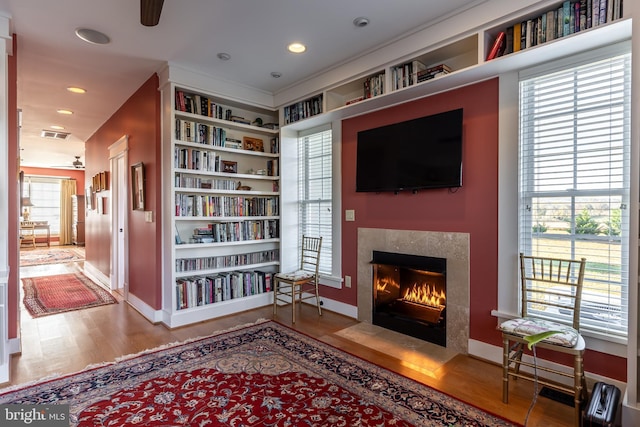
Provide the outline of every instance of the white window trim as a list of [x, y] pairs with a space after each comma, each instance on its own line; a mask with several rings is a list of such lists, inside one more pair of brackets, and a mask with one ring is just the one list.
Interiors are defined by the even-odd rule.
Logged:
[[[320, 274], [320, 285], [338, 289], [343, 287], [342, 271], [341, 214], [342, 209], [341, 204], [341, 146], [342, 128], [340, 119], [332, 122], [318, 125], [308, 129], [298, 130], [285, 127], [281, 128], [281, 178], [281, 271], [289, 271], [298, 268], [297, 261], [297, 229], [298, 225], [297, 210], [298, 195], [297, 186], [297, 138], [312, 131], [317, 131], [323, 127], [332, 129], [332, 207], [332, 220], [333, 224], [332, 237], [333, 246], [332, 261], [332, 275]], [[296, 254], [295, 260], [285, 254], [292, 252]]]
[[[517, 317], [519, 312], [518, 275], [519, 232], [518, 221], [518, 180], [513, 177], [518, 176], [519, 112], [519, 76], [529, 76], [562, 68], [570, 64], [576, 65], [580, 63], [590, 62], [630, 50], [629, 41], [573, 56], [529, 69], [520, 73], [516, 72], [506, 73], [499, 76], [499, 123], [498, 200], [498, 307], [490, 313], [500, 321]], [[628, 354], [627, 343], [620, 339], [593, 332], [583, 333], [588, 348], [603, 353], [626, 358]], [[629, 281], [636, 280], [631, 270]]]

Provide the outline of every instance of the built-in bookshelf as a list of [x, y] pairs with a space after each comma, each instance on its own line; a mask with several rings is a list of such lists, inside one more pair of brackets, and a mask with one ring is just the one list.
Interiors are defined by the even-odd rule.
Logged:
[[519, 18], [516, 22], [510, 23], [495, 34], [493, 43], [485, 59], [490, 60], [540, 45], [587, 30], [593, 29], [622, 18], [623, 14], [623, 0], [566, 0], [552, 8]]
[[270, 303], [273, 276], [280, 266], [280, 188], [279, 167], [280, 157], [278, 116], [276, 111], [236, 102], [169, 83], [164, 90], [163, 102], [168, 113], [163, 144], [165, 177], [171, 188], [164, 229], [167, 236], [173, 236], [165, 251], [165, 278], [163, 289], [163, 321], [171, 328], [229, 314]]
[[322, 113], [324, 111], [323, 104], [323, 94], [319, 94], [295, 103], [284, 107], [283, 112], [285, 124], [293, 123]]
[[[509, 54], [503, 53], [489, 60], [491, 51], [500, 35], [504, 32], [505, 45], [507, 29], [511, 32], [518, 24], [542, 21], [542, 15], [546, 18], [553, 12], [556, 17], [559, 10], [564, 9], [567, 1], [543, 2], [539, 5], [530, 5], [512, 14], [507, 14], [486, 25], [470, 28], [457, 34], [448, 34], [445, 39], [433, 39], [422, 48], [413, 53], [376, 66], [371, 70], [325, 87], [320, 93], [325, 101], [325, 109], [320, 114], [293, 121], [282, 120], [288, 130], [296, 131], [339, 119], [358, 115], [465, 85], [570, 55], [626, 40], [631, 37], [631, 20], [624, 16], [623, 0], [607, 0], [607, 13], [604, 18], [599, 17], [597, 25], [593, 23], [594, 5], [605, 0], [574, 0], [568, 2], [569, 8], [579, 15], [577, 28], [574, 15], [574, 31], [560, 37], [545, 37], [542, 43], [538, 37], [536, 43]], [[365, 82], [374, 76], [383, 76], [382, 93], [368, 98], [364, 94]], [[587, 25], [587, 10], [592, 10], [592, 25]], [[586, 18], [583, 26], [578, 10], [581, 6]], [[591, 5], [591, 9], [584, 9], [583, 4]], [[314, 88], [316, 94], [319, 88]]]

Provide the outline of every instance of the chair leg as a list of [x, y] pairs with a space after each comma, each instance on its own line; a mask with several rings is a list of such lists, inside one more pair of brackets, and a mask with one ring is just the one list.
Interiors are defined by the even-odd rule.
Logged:
[[584, 374], [583, 369], [583, 359], [582, 354], [577, 354], [574, 359], [574, 423], [575, 427], [580, 427], [581, 423], [581, 416], [582, 412], [581, 410], [584, 394], [586, 390]]
[[[296, 307], [296, 285], [292, 284], [291, 292], [292, 318], [292, 323], [295, 324], [295, 320], [296, 314], [295, 315], [296, 310], [295, 305]], [[301, 296], [301, 291], [299, 286], [298, 291]]]
[[504, 403], [508, 403], [509, 381], [509, 339], [505, 336], [503, 336], [503, 395], [502, 399]]
[[315, 288], [316, 302], [319, 315], [322, 316], [321, 306], [320, 301], [318, 284], [316, 281], [315, 286]]

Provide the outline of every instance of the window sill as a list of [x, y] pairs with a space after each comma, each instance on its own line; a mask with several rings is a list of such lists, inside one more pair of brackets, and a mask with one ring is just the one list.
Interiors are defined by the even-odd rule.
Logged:
[[320, 285], [322, 285], [338, 289], [342, 289], [342, 279], [341, 277], [329, 276], [320, 274]]
[[[615, 337], [596, 332], [588, 331], [583, 331], [581, 333], [585, 340], [587, 349], [597, 351], [602, 353], [620, 357], [627, 358], [627, 340], [619, 337]], [[517, 314], [501, 312], [496, 310], [492, 310], [491, 315], [499, 319], [504, 320], [510, 319], [518, 317]]]

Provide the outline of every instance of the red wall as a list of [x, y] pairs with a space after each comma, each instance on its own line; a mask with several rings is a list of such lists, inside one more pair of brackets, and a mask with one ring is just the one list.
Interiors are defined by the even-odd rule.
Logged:
[[[127, 134], [129, 147], [128, 156], [129, 166], [143, 161], [145, 170], [145, 210], [153, 211], [154, 221], [150, 223], [145, 222], [144, 212], [128, 210], [128, 250], [129, 292], [155, 309], [160, 309], [162, 300], [161, 275], [161, 195], [160, 178], [161, 174], [160, 99], [158, 75], [153, 74], [86, 143], [85, 154], [87, 166], [85, 188], [90, 185], [88, 181], [94, 174], [110, 170], [109, 153], [108, 147], [117, 141], [123, 136]], [[93, 211], [88, 215], [85, 226], [86, 248], [86, 259], [108, 277], [110, 273], [111, 214], [100, 215]]]
[[[496, 320], [489, 312], [497, 307], [497, 205], [498, 137], [498, 80], [491, 80], [344, 121], [342, 125], [342, 209], [355, 209], [356, 222], [342, 222], [343, 273], [357, 278], [357, 229], [362, 227], [394, 229], [470, 233], [470, 238], [471, 323], [470, 330], [471, 338], [500, 344], [495, 330]], [[356, 148], [358, 131], [451, 110], [463, 107], [463, 186], [456, 190], [440, 189], [419, 191], [416, 195], [410, 192], [392, 193], [355, 193]], [[331, 297], [356, 306], [357, 286], [334, 293]], [[401, 150], [403, 141], [389, 141]]]
[[[483, 82], [343, 121], [342, 128], [342, 210], [355, 209], [355, 222], [342, 222], [342, 259], [343, 274], [357, 278], [357, 228], [371, 228], [470, 233], [470, 338], [501, 347], [501, 337], [496, 329], [497, 319], [491, 313], [497, 306], [498, 289], [497, 285], [498, 187], [498, 79]], [[464, 108], [463, 131], [463, 186], [453, 192], [446, 189], [424, 190], [414, 194], [408, 192], [394, 193], [355, 193], [355, 184], [357, 131], [364, 130], [451, 110]], [[626, 359], [590, 351], [585, 357], [585, 370], [626, 382]], [[352, 305], [357, 305], [357, 286], [340, 290], [323, 287], [323, 296]], [[570, 366], [573, 362], [567, 358], [558, 358], [554, 355], [552, 359]], [[389, 141], [401, 149], [402, 141]], [[547, 357], [542, 351], [541, 357]]]

